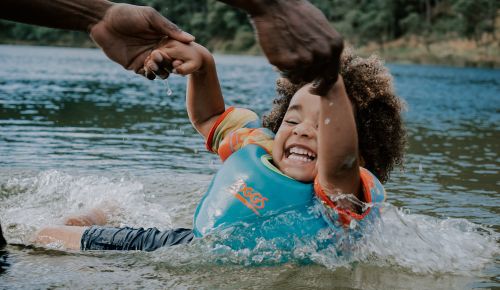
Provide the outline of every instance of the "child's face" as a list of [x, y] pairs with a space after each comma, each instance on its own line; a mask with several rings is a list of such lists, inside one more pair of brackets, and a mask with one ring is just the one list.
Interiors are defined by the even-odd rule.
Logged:
[[299, 181], [306, 182], [312, 182], [317, 174], [318, 144], [317, 136], [318, 134], [318, 122], [320, 110], [320, 96], [309, 94], [310, 85], [306, 85], [296, 92], [290, 103], [282, 123], [277, 132], [273, 146], [272, 157], [275, 164], [283, 173]]

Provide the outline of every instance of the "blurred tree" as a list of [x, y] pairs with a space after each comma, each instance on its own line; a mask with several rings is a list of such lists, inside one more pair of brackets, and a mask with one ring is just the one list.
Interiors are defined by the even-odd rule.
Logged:
[[[311, 0], [311, 2], [323, 12], [327, 18], [346, 39], [355, 45], [361, 45], [374, 41], [383, 46], [386, 42], [406, 36], [415, 35], [421, 37], [428, 48], [435, 39], [467, 37], [479, 43], [485, 33], [492, 36], [488, 38], [496, 41], [495, 30], [495, 22], [500, 7], [499, 0]], [[121, 2], [154, 7], [178, 26], [196, 36], [197, 41], [210, 49], [225, 52], [242, 52], [256, 49], [256, 45], [250, 21], [244, 13], [214, 0], [117, 0]], [[43, 28], [4, 21], [0, 21], [0, 42], [22, 41], [41, 44], [55, 44], [78, 45], [90, 43], [86, 34]]]

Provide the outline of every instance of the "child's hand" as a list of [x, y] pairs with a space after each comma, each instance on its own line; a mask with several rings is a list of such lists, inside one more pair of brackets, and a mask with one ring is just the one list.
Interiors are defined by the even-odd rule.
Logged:
[[205, 47], [195, 43], [186, 44], [170, 39], [163, 43], [162, 47], [155, 50], [151, 53], [151, 57], [145, 62], [146, 64], [145, 69], [147, 73], [152, 73], [163, 78], [168, 77], [169, 73], [175, 73], [183, 75], [191, 74], [202, 70], [208, 59], [211, 59], [211, 55]]

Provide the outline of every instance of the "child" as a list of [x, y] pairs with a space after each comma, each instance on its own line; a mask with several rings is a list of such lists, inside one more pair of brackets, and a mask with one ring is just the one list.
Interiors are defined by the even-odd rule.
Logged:
[[[218, 153], [225, 164], [216, 175], [196, 211], [193, 230], [178, 229], [161, 232], [154, 228], [146, 229], [92, 227], [88, 229], [74, 226], [42, 229], [36, 240], [41, 243], [62, 242], [66, 248], [75, 249], [153, 250], [159, 247], [189, 242], [195, 236], [202, 236], [229, 228], [235, 229], [228, 244], [233, 248], [254, 247], [259, 237], [278, 240], [277, 246], [293, 247], [294, 239], [302, 236], [315, 237], [321, 230], [331, 227], [341, 230], [350, 226], [352, 221], [363, 222], [376, 217], [377, 211], [369, 206], [384, 200], [384, 191], [377, 178], [385, 182], [392, 167], [401, 162], [405, 141], [405, 135], [400, 114], [402, 105], [392, 91], [390, 76], [376, 58], [364, 60], [345, 53], [342, 60], [341, 75], [325, 96], [312, 95], [310, 84], [292, 85], [282, 79], [278, 83], [278, 92], [283, 96], [276, 101], [271, 114], [264, 119], [265, 128], [259, 128], [257, 115], [249, 110], [225, 107], [212, 56], [205, 48], [195, 43], [185, 44], [169, 39], [154, 55], [148, 67], [154, 70], [159, 62], [165, 59], [172, 62], [175, 74], [189, 75], [187, 89], [187, 109], [190, 120], [198, 132], [205, 137], [208, 150]], [[77, 225], [105, 224], [105, 214], [97, 209], [90, 214], [101, 218], [72, 219], [68, 224]], [[285, 222], [268, 221], [286, 212], [294, 212], [294, 218]], [[321, 211], [310, 210], [316, 203], [315, 194], [321, 202]]]

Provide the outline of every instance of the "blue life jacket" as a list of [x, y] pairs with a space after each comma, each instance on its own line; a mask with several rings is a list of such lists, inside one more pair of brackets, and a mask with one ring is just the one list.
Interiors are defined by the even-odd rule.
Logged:
[[[279, 172], [270, 162], [270, 156], [263, 148], [252, 143], [240, 149], [227, 158], [220, 170], [215, 175], [207, 191], [198, 205], [194, 218], [194, 234], [199, 237], [228, 228], [236, 229], [227, 240], [225, 244], [234, 249], [253, 248], [258, 243], [259, 239], [272, 240], [278, 248], [292, 248], [296, 241], [315, 237], [320, 230], [334, 227], [338, 230], [344, 230], [341, 224], [332, 225], [332, 221], [338, 219], [329, 212], [327, 218], [324, 211], [318, 209], [324, 208], [314, 196], [313, 184], [299, 182]], [[384, 195], [372, 195], [372, 202], [378, 202], [383, 201]], [[380, 185], [383, 194], [383, 186], [375, 179]]]

